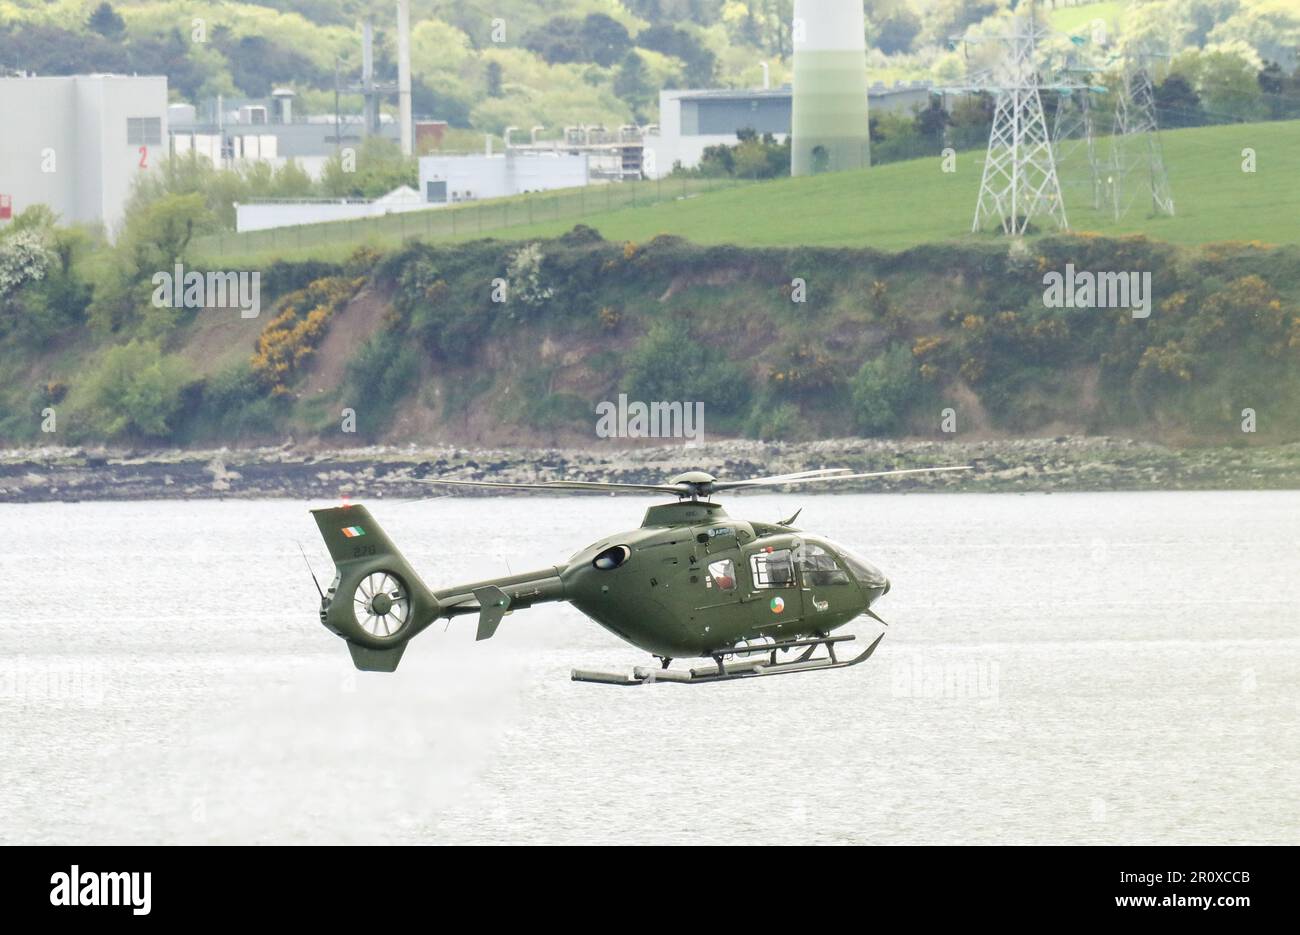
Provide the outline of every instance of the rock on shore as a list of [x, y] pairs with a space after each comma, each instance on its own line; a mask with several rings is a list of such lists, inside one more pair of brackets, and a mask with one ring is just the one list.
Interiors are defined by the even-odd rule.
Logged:
[[[436, 477], [524, 482], [566, 479], [657, 483], [685, 470], [703, 469], [721, 478], [740, 478], [823, 467], [843, 467], [858, 471], [965, 464], [974, 465], [973, 471], [864, 480], [833, 485], [839, 491], [1045, 491], [1199, 489], [1300, 489], [1300, 445], [1178, 448], [1117, 438], [1068, 436], [1055, 438], [961, 442], [895, 441], [840, 439], [801, 443], [771, 443], [737, 440], [646, 448], [528, 449], [466, 449], [453, 447], [379, 446], [316, 452], [292, 447], [206, 450], [125, 450], [54, 447], [0, 450], [0, 503], [121, 499], [254, 498], [277, 497], [331, 501], [343, 498], [420, 497], [452, 492], [419, 482]], [[456, 490], [456, 496], [496, 493]]]

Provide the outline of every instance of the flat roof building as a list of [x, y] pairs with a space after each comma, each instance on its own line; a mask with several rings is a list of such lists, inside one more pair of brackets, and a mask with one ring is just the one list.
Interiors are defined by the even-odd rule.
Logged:
[[584, 153], [519, 153], [509, 150], [505, 154], [422, 156], [419, 160], [420, 193], [427, 203], [438, 205], [514, 195], [528, 192], [587, 186], [590, 182], [589, 156]]
[[[687, 169], [698, 165], [706, 148], [717, 145], [735, 145], [739, 140], [737, 130], [753, 129], [760, 135], [768, 133], [781, 140], [791, 132], [793, 91], [790, 86], [772, 89], [678, 89], [661, 91], [658, 131], [645, 135], [645, 175], [652, 178], [668, 176], [677, 162]], [[876, 84], [868, 89], [869, 107], [878, 112], [897, 112], [925, 106], [931, 94], [930, 85], [924, 81], [889, 85]]]
[[6, 123], [0, 135], [0, 196], [10, 196], [14, 214], [36, 204], [48, 205], [66, 223], [103, 224], [110, 237], [117, 233], [134, 180], [145, 172], [156, 171], [168, 153], [167, 84], [166, 76], [125, 76], [104, 74], [50, 77], [0, 77], [0, 110]]

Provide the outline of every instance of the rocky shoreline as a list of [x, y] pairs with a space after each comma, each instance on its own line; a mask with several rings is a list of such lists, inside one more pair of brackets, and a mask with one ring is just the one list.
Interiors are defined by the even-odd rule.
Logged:
[[[871, 479], [834, 485], [840, 491], [978, 491], [987, 492], [1300, 488], [1300, 445], [1176, 448], [1119, 438], [1064, 436], [1055, 438], [957, 442], [838, 439], [800, 443], [726, 440], [688, 447], [553, 449], [469, 449], [457, 447], [378, 446], [325, 451], [294, 447], [202, 450], [140, 450], [54, 447], [0, 450], [0, 502], [222, 498], [291, 498], [313, 500], [412, 498], [450, 492], [419, 481], [437, 477], [524, 482], [567, 479], [657, 483], [686, 470], [703, 469], [719, 477], [741, 478], [821, 467], [844, 467], [859, 471], [958, 464], [974, 464], [970, 472]], [[456, 491], [456, 495], [485, 495], [495, 491]]]

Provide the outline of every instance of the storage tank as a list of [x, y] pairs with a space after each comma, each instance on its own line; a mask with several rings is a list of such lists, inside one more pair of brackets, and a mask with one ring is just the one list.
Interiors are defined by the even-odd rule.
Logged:
[[869, 164], [868, 108], [863, 9], [862, 0], [795, 0], [792, 29], [794, 70], [792, 113], [792, 175], [798, 176], [863, 167]]

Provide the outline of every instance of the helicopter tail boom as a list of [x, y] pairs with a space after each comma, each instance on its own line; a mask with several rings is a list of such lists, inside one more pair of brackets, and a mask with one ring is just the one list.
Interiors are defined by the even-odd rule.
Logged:
[[408, 641], [440, 615], [440, 604], [363, 505], [349, 506], [311, 511], [336, 567], [335, 578], [321, 600], [320, 617], [322, 624], [345, 640], [358, 670], [394, 672]]

